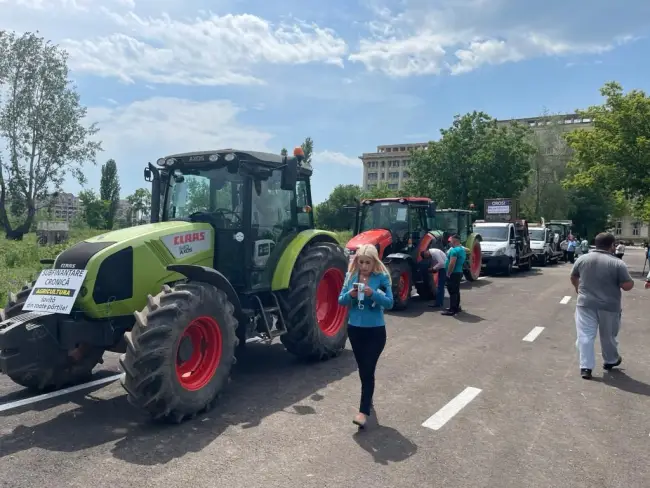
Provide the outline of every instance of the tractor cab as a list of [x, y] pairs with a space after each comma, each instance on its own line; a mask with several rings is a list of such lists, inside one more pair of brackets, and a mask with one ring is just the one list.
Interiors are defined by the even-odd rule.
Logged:
[[430, 229], [434, 227], [435, 211], [435, 204], [429, 198], [388, 198], [363, 200], [358, 208], [355, 235], [347, 244], [348, 253], [353, 254], [360, 245], [367, 244], [375, 245], [382, 259], [392, 253], [412, 253]]
[[210, 249], [214, 243], [214, 259], [210, 266], [220, 271], [238, 291], [270, 289], [273, 270], [286, 246], [301, 231], [313, 228], [310, 185], [311, 168], [303, 166], [304, 154], [301, 148], [296, 148], [293, 156], [227, 149], [215, 151], [178, 154], [159, 159], [156, 164], [160, 169], [150, 165], [145, 171], [145, 179], [153, 181], [152, 221], [174, 221], [201, 222], [210, 224], [215, 235], [209, 236], [204, 232], [195, 232], [179, 237], [176, 250], [179, 256], [203, 248]]
[[472, 210], [460, 209], [438, 209], [436, 212], [436, 218], [437, 228], [441, 230], [442, 236], [437, 242], [441, 244], [440, 248], [445, 249], [449, 246], [448, 242], [450, 237], [456, 233], [461, 237], [461, 242], [465, 243], [472, 232], [472, 218], [474, 213]]

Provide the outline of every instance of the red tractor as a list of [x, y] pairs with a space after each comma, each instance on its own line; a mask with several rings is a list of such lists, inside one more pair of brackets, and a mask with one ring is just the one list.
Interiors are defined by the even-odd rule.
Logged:
[[[391, 273], [395, 310], [406, 309], [410, 300], [412, 287], [415, 286], [420, 297], [428, 300], [435, 297], [437, 282], [437, 273], [422, 275], [419, 270], [419, 264], [422, 260], [421, 252], [436, 247], [444, 250], [448, 248], [448, 237], [458, 232], [466, 246], [468, 257], [464, 271], [466, 279], [473, 281], [479, 277], [481, 267], [480, 236], [468, 233], [471, 226], [471, 211], [461, 210], [445, 211], [444, 219], [441, 212], [437, 212], [435, 203], [428, 198], [419, 197], [364, 199], [356, 208], [356, 219], [353, 238], [346, 244], [346, 252], [351, 260], [359, 245], [370, 244], [376, 247], [380, 257]], [[454, 224], [447, 222], [453, 216]]]

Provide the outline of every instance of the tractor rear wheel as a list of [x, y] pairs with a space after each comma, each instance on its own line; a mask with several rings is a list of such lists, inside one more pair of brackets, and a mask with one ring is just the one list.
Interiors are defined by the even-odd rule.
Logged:
[[[8, 376], [17, 384], [35, 391], [42, 392], [57, 390], [65, 386], [71, 386], [89, 380], [92, 375], [92, 371], [96, 365], [103, 362], [104, 349], [96, 347], [82, 345], [71, 351], [60, 351], [56, 364], [52, 364], [36, 369], [25, 372], [13, 373], [9, 372]], [[11, 293], [8, 298], [7, 304], [4, 310], [0, 311], [0, 319], [4, 320], [18, 316], [23, 313], [23, 306], [31, 292], [34, 282], [24, 285], [18, 293]], [[13, 354], [16, 352], [0, 351], [0, 355]]]
[[412, 279], [412, 272], [409, 263], [402, 261], [396, 261], [389, 264], [388, 268], [391, 274], [392, 290], [394, 301], [393, 310], [403, 310], [407, 308], [410, 300], [413, 280]]
[[480, 276], [482, 265], [482, 256], [480, 242], [478, 239], [475, 239], [472, 244], [469, 255], [469, 266], [463, 270], [464, 276], [467, 281], [476, 281]]
[[298, 259], [293, 270], [288, 291], [279, 295], [282, 312], [285, 318], [287, 332], [279, 337], [289, 352], [301, 358], [322, 360], [336, 356], [344, 349], [347, 339], [347, 308], [339, 305], [338, 300], [346, 275], [348, 261], [342, 251], [337, 245], [327, 242], [319, 242], [304, 249]]
[[125, 373], [122, 383], [131, 404], [147, 411], [154, 419], [167, 420], [178, 423], [209, 409], [229, 380], [231, 368], [235, 362], [235, 353], [238, 341], [236, 333], [238, 322], [234, 315], [234, 305], [229, 301], [225, 292], [208, 283], [190, 282], [177, 285], [173, 288], [167, 286], [155, 297], [149, 295], [147, 305], [143, 311], [135, 313], [136, 322], [131, 332], [124, 334], [128, 350], [120, 357], [120, 363]]

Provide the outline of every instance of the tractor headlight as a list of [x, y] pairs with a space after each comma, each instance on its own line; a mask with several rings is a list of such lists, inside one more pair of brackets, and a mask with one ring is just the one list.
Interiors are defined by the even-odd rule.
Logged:
[[173, 158], [169, 158], [165, 161], [165, 165], [167, 166], [171, 166], [175, 164], [176, 162], [177, 161]]
[[219, 154], [213, 154], [208, 157], [210, 158], [208, 158], [210, 162], [214, 162], [218, 161], [219, 158]]
[[165, 158], [159, 158], [156, 162], [157, 165], [163, 167], [165, 166]]
[[236, 156], [234, 153], [229, 153], [225, 155], [224, 159], [229, 162], [235, 160]]

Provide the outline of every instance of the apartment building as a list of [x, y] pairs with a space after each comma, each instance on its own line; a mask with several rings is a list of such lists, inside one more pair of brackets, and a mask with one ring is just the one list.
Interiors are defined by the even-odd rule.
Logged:
[[370, 153], [364, 153], [359, 157], [363, 163], [363, 188], [369, 189], [376, 186], [380, 183], [386, 183], [390, 189], [401, 189], [410, 176], [408, 171], [410, 151], [414, 149], [426, 149], [428, 143], [412, 143], [410, 144], [382, 145], [377, 147], [377, 151]]
[[58, 221], [62, 221], [71, 222], [83, 212], [83, 205], [78, 197], [71, 193], [60, 192], [57, 197], [53, 199], [51, 206], [47, 206], [51, 211], [51, 218]]

